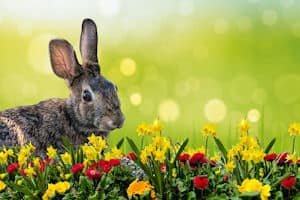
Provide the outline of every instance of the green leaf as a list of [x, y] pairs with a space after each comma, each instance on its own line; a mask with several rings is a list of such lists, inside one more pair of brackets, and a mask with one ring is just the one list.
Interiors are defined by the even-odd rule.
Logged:
[[34, 199], [35, 199], [32, 191], [28, 187], [20, 186], [14, 183], [10, 182], [9, 184], [8, 182], [9, 187], [10, 187], [19, 192], [24, 194], [25, 195], [30, 196]]
[[264, 152], [267, 154], [268, 152], [269, 154], [269, 152], [272, 148], [276, 141], [276, 138], [273, 138], [267, 146]]
[[119, 142], [118, 142], [116, 146], [119, 150], [123, 144], [124, 140], [124, 138], [121, 138]]
[[245, 192], [241, 194], [240, 197], [254, 197], [259, 195], [261, 193], [257, 192]]
[[275, 194], [275, 200], [283, 200], [283, 195], [282, 191], [277, 191]]
[[214, 140], [218, 148], [221, 152], [225, 160], [227, 161], [227, 151], [223, 144], [218, 138], [214, 137]]
[[286, 173], [286, 174], [278, 178], [276, 182], [275, 182], [270, 186], [273, 188], [283, 180], [292, 174], [288, 173]]
[[189, 141], [188, 137], [186, 140], [185, 138], [185, 140], [182, 144], [177, 152], [173, 162], [171, 166], [171, 169], [174, 168], [175, 164], [178, 159], [178, 158], [182, 152], [183, 152]]
[[138, 149], [133, 140], [127, 137], [126, 138], [130, 146], [134, 152], [134, 154], [135, 152], [138, 157], [139, 157], [140, 153], [139, 149]]
[[77, 162], [74, 151], [75, 153], [75, 151], [70, 142], [65, 136], [61, 136], [62, 143], [63, 143], [62, 147], [69, 153], [70, 153], [72, 160], [72, 165], [76, 164]]
[[188, 193], [187, 200], [196, 200], [196, 193], [193, 191], [192, 191]]

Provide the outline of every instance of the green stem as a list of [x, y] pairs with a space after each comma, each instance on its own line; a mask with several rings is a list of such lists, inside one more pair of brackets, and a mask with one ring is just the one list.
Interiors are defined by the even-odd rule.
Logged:
[[208, 151], [207, 153], [208, 143], [208, 136], [206, 136], [205, 145], [205, 152], [207, 158], [208, 156]]
[[293, 137], [292, 148], [292, 152], [290, 153], [294, 154], [295, 146], [295, 144], [296, 136]]
[[143, 134], [141, 141], [141, 151], [143, 148], [144, 140], [144, 136]]

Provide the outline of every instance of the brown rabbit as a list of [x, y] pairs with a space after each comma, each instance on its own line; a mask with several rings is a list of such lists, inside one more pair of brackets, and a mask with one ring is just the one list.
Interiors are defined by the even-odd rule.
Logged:
[[32, 106], [24, 106], [10, 109], [0, 112], [0, 146], [5, 146], [22, 145], [30, 141], [36, 147], [39, 152], [44, 152], [45, 148], [50, 145], [59, 149], [61, 148], [61, 136], [67, 137], [73, 145], [77, 146], [85, 142], [87, 137], [92, 133], [106, 137], [110, 131], [122, 127], [124, 121], [124, 117], [120, 108], [120, 102], [117, 93], [117, 87], [111, 82], [101, 75], [97, 55], [97, 46], [98, 40], [96, 24], [90, 19], [85, 19], [82, 24], [82, 29], [80, 41], [80, 50], [83, 62], [81, 66], [78, 62], [73, 47], [69, 42], [63, 39], [55, 39], [49, 42], [49, 47], [50, 59], [54, 73], [59, 77], [65, 79], [71, 93], [68, 99], [49, 99]]

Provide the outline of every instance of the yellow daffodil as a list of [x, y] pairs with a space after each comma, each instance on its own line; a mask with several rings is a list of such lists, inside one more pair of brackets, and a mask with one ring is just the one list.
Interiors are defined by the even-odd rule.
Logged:
[[27, 144], [21, 147], [21, 148], [18, 154], [18, 162], [20, 166], [22, 166], [26, 164], [28, 159], [31, 154], [35, 149], [35, 147], [30, 143], [28, 144]]
[[2, 191], [6, 188], [6, 184], [2, 181], [0, 179], [0, 191]]
[[215, 153], [214, 156], [212, 156], [211, 155], [210, 160], [217, 161], [221, 160], [221, 157], [219, 153]]
[[233, 161], [230, 161], [226, 163], [225, 167], [227, 172], [231, 172], [229, 173], [233, 172], [233, 170], [235, 167], [235, 165]]
[[47, 154], [48, 158], [52, 159], [53, 158], [56, 156], [57, 152], [57, 150], [51, 146], [47, 148]]
[[89, 144], [90, 144], [97, 150], [95, 151], [102, 152], [106, 147], [107, 149], [107, 145], [106, 142], [101, 136], [97, 136], [93, 134], [92, 135], [88, 137]]
[[70, 183], [66, 181], [62, 182], [59, 182], [55, 184], [55, 191], [59, 193], [59, 194], [63, 194], [70, 189]]
[[240, 193], [251, 192], [258, 192], [260, 194], [260, 198], [263, 200], [267, 200], [270, 195], [270, 189], [271, 189], [270, 185], [264, 185], [259, 181], [256, 179], [246, 179], [242, 182], [241, 186], [238, 186], [238, 190]]
[[71, 165], [72, 163], [72, 159], [71, 155], [67, 152], [63, 153], [65, 154], [61, 154], [62, 162], [63, 160], [64, 164], [68, 164]]
[[290, 161], [295, 164], [299, 161], [297, 160], [300, 160], [300, 156], [299, 158], [296, 154], [288, 154], [286, 159]]
[[22, 185], [23, 181], [24, 180], [18, 180], [17, 183], [17, 185]]
[[7, 173], [1, 173], [0, 175], [0, 179], [3, 180], [7, 175]]
[[300, 135], [300, 124], [298, 123], [292, 123], [289, 128], [288, 131], [291, 136], [293, 136]]
[[152, 131], [158, 133], [160, 133], [162, 131], [163, 127], [163, 126], [160, 120], [159, 119], [155, 119], [153, 123], [152, 124]]
[[249, 123], [248, 119], [244, 118], [243, 118], [240, 123], [239, 128], [241, 132], [246, 133], [248, 132], [249, 128]]
[[112, 148], [111, 152], [107, 152], [105, 155], [105, 160], [115, 159], [119, 159], [122, 158], [123, 154], [123, 152], [119, 149], [117, 147], [113, 147], [115, 148]]
[[32, 167], [27, 167], [29, 168], [24, 169], [24, 171], [26, 175], [27, 176], [31, 176], [29, 177], [36, 175], [36, 173]]
[[40, 159], [36, 157], [36, 158], [33, 159], [33, 163], [35, 167], [40, 168]]
[[42, 200], [48, 200], [53, 197], [55, 196], [55, 190], [56, 192], [55, 188], [56, 190], [55, 185], [56, 184], [48, 184], [48, 187], [46, 191], [42, 197]]
[[165, 152], [159, 149], [153, 152], [154, 156], [154, 158], [155, 160], [161, 162], [159, 163], [163, 163], [165, 159]]
[[211, 124], [208, 124], [203, 127], [201, 133], [202, 131], [203, 136], [211, 136], [215, 137], [216, 135], [216, 130], [215, 125]]
[[94, 146], [88, 145], [89, 144], [84, 144], [82, 147], [83, 152], [87, 160], [96, 160], [98, 159], [98, 155], [101, 153], [97, 151]]

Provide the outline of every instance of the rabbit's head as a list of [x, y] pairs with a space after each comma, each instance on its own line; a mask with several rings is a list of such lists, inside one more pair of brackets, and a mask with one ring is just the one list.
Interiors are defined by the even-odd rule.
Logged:
[[75, 125], [79, 128], [80, 132], [86, 134], [93, 132], [97, 134], [107, 134], [112, 130], [123, 127], [124, 117], [120, 107], [120, 102], [117, 93], [117, 87], [113, 83], [102, 76], [99, 63], [98, 62], [97, 49], [98, 37], [96, 24], [90, 19], [85, 19], [82, 24], [82, 29], [80, 41], [80, 50], [82, 58], [82, 65], [79, 64], [74, 50], [71, 44], [67, 41], [63, 39], [55, 39], [49, 42], [49, 46], [50, 58], [53, 71], [57, 76], [66, 80], [67, 84], [71, 91], [71, 95], [67, 101], [67, 109], [71, 114], [75, 121]]

